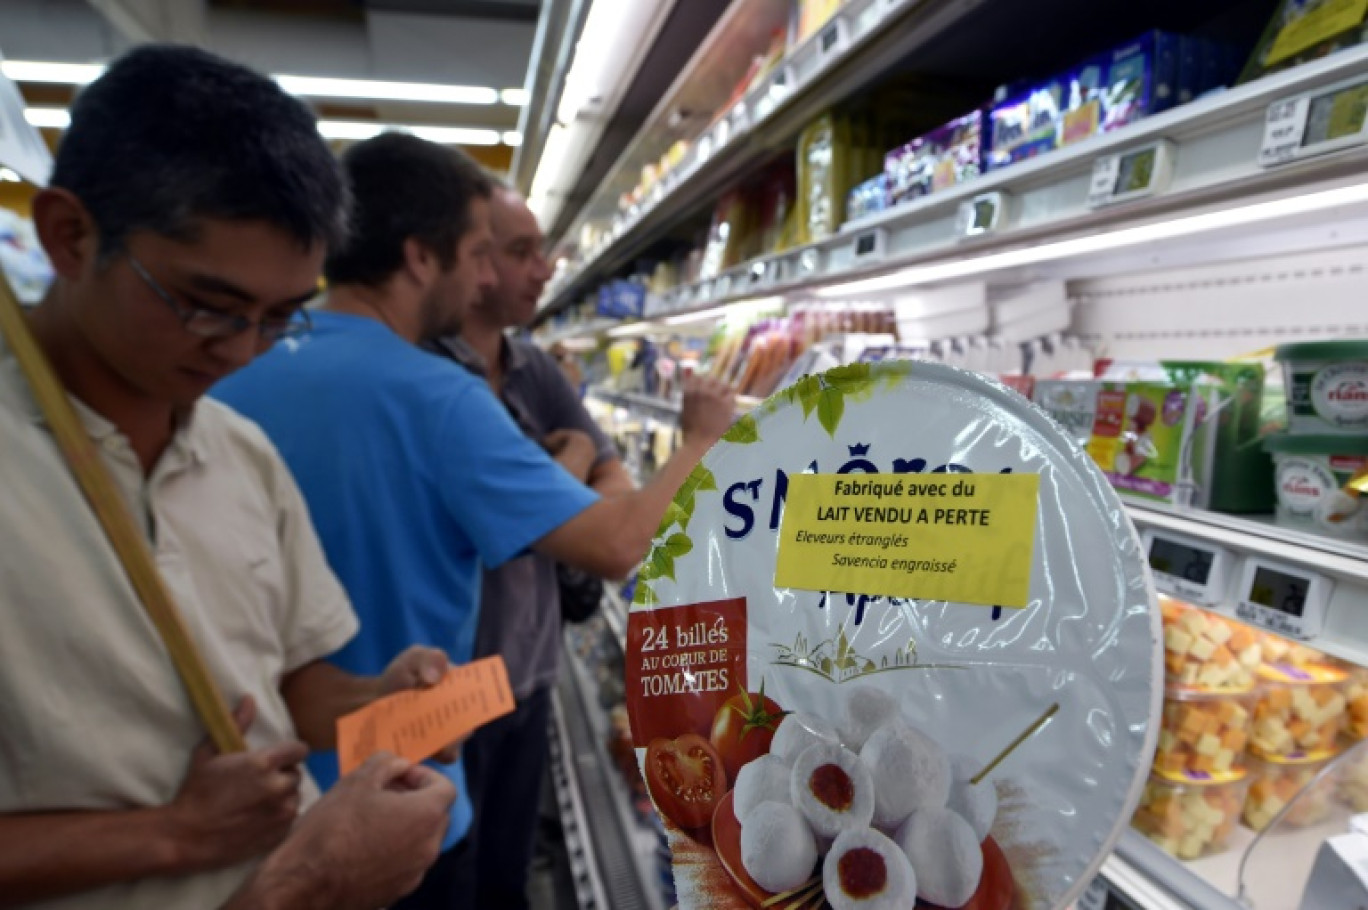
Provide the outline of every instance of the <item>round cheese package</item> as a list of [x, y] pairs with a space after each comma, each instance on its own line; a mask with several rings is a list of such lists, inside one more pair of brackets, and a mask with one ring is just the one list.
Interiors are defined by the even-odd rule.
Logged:
[[849, 365], [803, 379], [740, 420], [706, 456], [674, 498], [638, 578], [628, 629], [626, 672], [632, 737], [646, 786], [668, 832], [680, 908], [948, 908], [1042, 910], [1065, 907], [1090, 882], [1136, 807], [1154, 750], [1163, 686], [1161, 627], [1142, 547], [1121, 503], [1089, 457], [1042, 413], [1015, 393], [976, 375], [920, 361]]

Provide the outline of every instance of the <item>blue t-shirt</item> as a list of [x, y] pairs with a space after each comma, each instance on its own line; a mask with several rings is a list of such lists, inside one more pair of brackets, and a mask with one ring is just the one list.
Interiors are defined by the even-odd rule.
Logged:
[[[597, 496], [526, 438], [484, 381], [444, 357], [421, 351], [374, 319], [323, 312], [314, 314], [315, 331], [299, 339], [286, 341], [213, 389], [213, 395], [262, 426], [294, 473], [329, 561], [350, 596], [361, 623], [360, 633], [330, 660], [349, 672], [376, 676], [407, 646], [420, 644], [444, 648], [455, 664], [472, 659], [477, 624], [481, 568], [501, 565], [596, 501]], [[458, 793], [445, 848], [464, 838], [472, 812], [461, 765], [439, 766], [455, 782]], [[338, 777], [336, 752], [313, 754], [308, 763], [321, 788], [330, 787]]]

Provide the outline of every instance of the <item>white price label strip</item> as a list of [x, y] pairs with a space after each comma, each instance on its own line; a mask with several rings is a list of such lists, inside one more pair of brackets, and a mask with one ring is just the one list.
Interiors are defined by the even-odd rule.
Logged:
[[1275, 166], [1292, 161], [1303, 144], [1311, 100], [1304, 96], [1299, 98], [1275, 103], [1269, 107], [1266, 118], [1264, 134], [1258, 162], [1265, 167]]
[[1088, 196], [1088, 204], [1095, 207], [1104, 204], [1110, 200], [1116, 189], [1121, 170], [1121, 159], [1119, 155], [1109, 155], [1095, 160]]

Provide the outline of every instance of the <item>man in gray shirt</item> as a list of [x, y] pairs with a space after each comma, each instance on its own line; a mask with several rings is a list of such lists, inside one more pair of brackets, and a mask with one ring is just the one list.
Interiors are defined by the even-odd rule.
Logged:
[[[538, 816], [540, 789], [546, 760], [551, 688], [556, 680], [562, 639], [556, 566], [547, 556], [531, 554], [484, 572], [476, 655], [503, 654], [517, 701], [515, 713], [480, 730], [464, 747], [467, 782], [475, 813], [463, 866], [478, 908], [526, 908], [526, 886]], [[631, 490], [634, 485], [611, 443], [589, 415], [554, 358], [531, 343], [506, 337], [505, 330], [529, 324], [551, 271], [542, 254], [544, 238], [532, 212], [516, 192], [497, 186], [489, 205], [494, 246], [491, 259], [497, 279], [495, 287], [468, 312], [461, 335], [441, 339], [433, 348], [485, 377], [529, 437], [542, 442], [569, 471], [604, 497]]]

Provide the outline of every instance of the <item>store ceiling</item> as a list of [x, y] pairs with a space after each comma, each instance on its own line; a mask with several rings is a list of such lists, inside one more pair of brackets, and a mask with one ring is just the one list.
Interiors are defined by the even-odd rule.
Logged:
[[[168, 40], [196, 44], [270, 74], [482, 87], [499, 92], [524, 86], [541, 0], [3, 0], [0, 4], [0, 51], [7, 59], [75, 63], [104, 62], [143, 40]], [[321, 119], [482, 130], [504, 138], [504, 144], [466, 147], [487, 166], [506, 171], [512, 158], [510, 139], [518, 130], [521, 108], [505, 95], [497, 103], [481, 104], [354, 98], [308, 98]], [[76, 90], [72, 86], [20, 83], [29, 105], [64, 107]]]
[[360, 14], [365, 10], [379, 10], [388, 12], [534, 21], [541, 5], [540, 0], [211, 0], [211, 6], [220, 8], [280, 13], [347, 16]]

